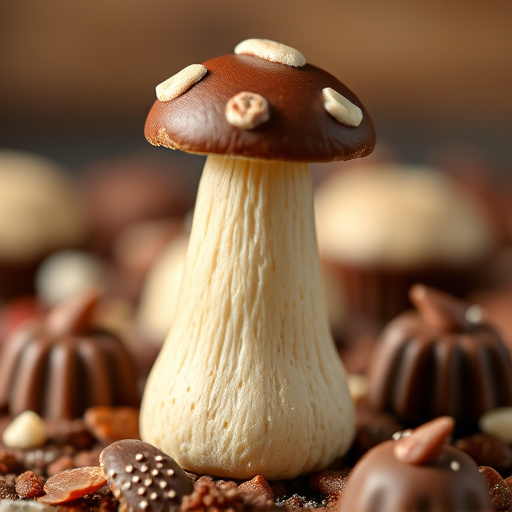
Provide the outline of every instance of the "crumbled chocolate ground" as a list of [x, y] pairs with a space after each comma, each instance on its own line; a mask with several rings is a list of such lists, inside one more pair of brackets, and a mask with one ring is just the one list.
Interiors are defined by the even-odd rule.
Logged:
[[[345, 487], [350, 471], [346, 461], [336, 461], [329, 469], [290, 480], [268, 481], [260, 475], [248, 481], [226, 480], [186, 473], [194, 485], [193, 492], [183, 498], [179, 512], [265, 512], [280, 510], [287, 512], [323, 511], [328, 512], [347, 512], [339, 508], [338, 499]], [[108, 445], [97, 438], [82, 419], [55, 421], [49, 423], [50, 438], [44, 446], [29, 450], [10, 450], [0, 443], [0, 500], [32, 500], [41, 495], [42, 486], [50, 477], [71, 469], [87, 466], [99, 466], [99, 453]], [[480, 466], [480, 471], [487, 479], [491, 498], [498, 512], [512, 512], [512, 479], [504, 479], [511, 471], [510, 445], [489, 436], [481, 434], [452, 441], [474, 458]], [[358, 455], [367, 450], [378, 441], [391, 438], [395, 424], [389, 417], [375, 416], [361, 408], [356, 439], [366, 439], [357, 445]], [[122, 505], [106, 484], [100, 489], [85, 496], [59, 505], [60, 512], [88, 511], [93, 512], [125, 512]]]
[[9, 475], [0, 476], [0, 500], [7, 499], [18, 499], [18, 495], [17, 495], [15, 483], [16, 479], [16, 475], [12, 474], [7, 474]]

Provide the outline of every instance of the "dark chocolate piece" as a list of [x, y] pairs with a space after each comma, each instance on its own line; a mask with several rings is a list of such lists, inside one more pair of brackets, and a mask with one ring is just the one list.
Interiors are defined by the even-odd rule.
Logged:
[[100, 456], [100, 463], [104, 469], [109, 485], [115, 496], [127, 510], [138, 510], [150, 512], [177, 510], [184, 496], [191, 494], [193, 490], [193, 483], [186, 474], [174, 460], [150, 444], [141, 441], [128, 439], [115, 442], [104, 449]]
[[[152, 144], [165, 146], [193, 153], [233, 155], [263, 159], [313, 162], [346, 160], [371, 154], [375, 143], [375, 132], [370, 116], [356, 96], [345, 85], [328, 73], [312, 65], [307, 64], [299, 68], [268, 61], [251, 55], [226, 55], [203, 62], [208, 71], [201, 80], [180, 96], [170, 101], [156, 101], [147, 118], [144, 134]], [[245, 91], [264, 96], [270, 106], [270, 119], [252, 129], [241, 129], [230, 124], [225, 117], [226, 104], [233, 96]], [[357, 127], [343, 125], [325, 111], [322, 90], [328, 86], [341, 94], [363, 111], [362, 123]]]
[[99, 298], [96, 292], [87, 292], [57, 306], [46, 318], [21, 325], [5, 343], [0, 361], [0, 409], [7, 408], [10, 414], [14, 416], [26, 410], [31, 410], [46, 418], [79, 418], [87, 408], [94, 405], [125, 405], [135, 407], [139, 404], [136, 370], [132, 359], [122, 341], [112, 333], [96, 329], [90, 323]]
[[369, 372], [370, 381], [369, 402], [377, 409], [391, 412], [407, 426], [415, 426], [439, 416], [448, 415], [458, 419], [458, 431], [476, 431], [476, 422], [483, 413], [491, 409], [512, 404], [512, 359], [499, 334], [490, 326], [480, 321], [477, 309], [434, 289], [423, 287], [415, 287], [410, 296], [419, 311], [409, 311], [399, 316], [387, 326], [377, 344], [370, 363]]
[[350, 474], [337, 508], [337, 512], [391, 512], [413, 510], [420, 510], [424, 512], [457, 512], [461, 511], [490, 512], [494, 510], [490, 498], [487, 483], [478, 470], [477, 464], [464, 452], [446, 444], [434, 460], [424, 464], [414, 465], [400, 461], [395, 455], [396, 441], [387, 441], [370, 450], [356, 465]]

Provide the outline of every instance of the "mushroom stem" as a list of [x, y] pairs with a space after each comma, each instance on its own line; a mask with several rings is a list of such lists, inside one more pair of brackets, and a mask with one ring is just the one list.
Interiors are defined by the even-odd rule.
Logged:
[[187, 470], [224, 477], [247, 479], [259, 474], [269, 479], [289, 478], [324, 467], [345, 453], [354, 437], [354, 413], [343, 367], [331, 337], [324, 300], [315, 234], [312, 186], [308, 166], [303, 163], [268, 161], [211, 155], [207, 159], [200, 185], [180, 295], [172, 327], [148, 381], [141, 411], [141, 437], [166, 452]]

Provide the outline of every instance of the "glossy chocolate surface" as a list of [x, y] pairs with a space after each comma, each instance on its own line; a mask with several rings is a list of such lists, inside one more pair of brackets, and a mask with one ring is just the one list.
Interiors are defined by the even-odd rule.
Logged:
[[37, 319], [19, 326], [5, 343], [0, 361], [0, 410], [5, 410], [14, 416], [26, 410], [32, 410], [40, 415], [51, 419], [80, 417], [87, 408], [94, 405], [120, 405], [137, 406], [139, 402], [136, 371], [133, 361], [121, 340], [111, 333], [94, 328], [90, 321], [99, 297], [93, 294], [85, 294], [58, 306], [44, 319]]
[[[150, 143], [194, 153], [214, 153], [265, 159], [316, 162], [342, 160], [365, 156], [372, 152], [375, 142], [375, 134], [373, 124], [368, 114], [356, 96], [338, 80], [327, 72], [308, 64], [300, 68], [295, 68], [248, 55], [226, 55], [203, 62], [208, 71], [204, 78], [178, 98], [167, 102], [156, 100], [146, 120], [145, 134]], [[243, 91], [261, 94], [270, 103], [270, 120], [253, 129], [241, 129], [233, 126], [226, 121], [225, 108], [229, 98]], [[345, 126], [337, 121], [324, 109], [322, 91], [326, 87], [331, 87], [363, 110], [363, 120], [358, 127]]]
[[370, 380], [370, 402], [376, 409], [389, 411], [409, 426], [415, 426], [438, 416], [449, 415], [457, 419], [459, 425], [471, 430], [481, 414], [493, 408], [512, 404], [512, 360], [499, 334], [490, 326], [484, 323], [467, 321], [466, 315], [469, 305], [436, 290], [424, 288], [427, 292], [417, 302], [418, 311], [408, 311], [391, 322], [384, 331], [372, 356], [369, 372]]
[[347, 484], [337, 508], [337, 512], [400, 512], [413, 511], [452, 512], [456, 511], [475, 512], [490, 512], [494, 509], [490, 500], [486, 481], [471, 458], [460, 450], [446, 445], [436, 459], [424, 465], [411, 465], [400, 461], [394, 456], [395, 441], [388, 441], [377, 446], [368, 452], [353, 469], [349, 476]]

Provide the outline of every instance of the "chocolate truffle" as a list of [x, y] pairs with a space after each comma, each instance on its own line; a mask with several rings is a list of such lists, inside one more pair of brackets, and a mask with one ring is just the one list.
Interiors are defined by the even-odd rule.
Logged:
[[405, 424], [414, 426], [437, 416], [448, 414], [458, 419], [459, 427], [469, 431], [476, 430], [476, 423], [480, 415], [491, 409], [512, 404], [512, 362], [510, 354], [497, 331], [483, 321], [481, 308], [467, 304], [443, 292], [421, 285], [411, 287], [410, 297], [418, 310], [405, 312], [389, 324], [382, 334], [372, 355], [369, 370], [369, 402], [378, 409], [390, 411]]
[[29, 409], [44, 417], [51, 419], [80, 417], [88, 406], [99, 405], [120, 405], [137, 406], [139, 402], [134, 364], [122, 342], [115, 335], [91, 326], [91, 320], [98, 301], [98, 295], [93, 292], [86, 292], [57, 306], [43, 319], [37, 319], [20, 325], [5, 343], [0, 362], [0, 410], [6, 410], [13, 416]]
[[[441, 436], [445, 435], [447, 429], [442, 425], [439, 430], [435, 425], [423, 426], [423, 432], [412, 433], [409, 439], [387, 441], [376, 446], [360, 459], [349, 475], [347, 483], [337, 507], [337, 512], [406, 512], [411, 511], [434, 512], [490, 512], [494, 510], [490, 499], [488, 487], [475, 462], [466, 454], [457, 448], [444, 444]], [[397, 449], [402, 441], [407, 441], [407, 455]], [[416, 453], [414, 457], [409, 457], [411, 453]]]

